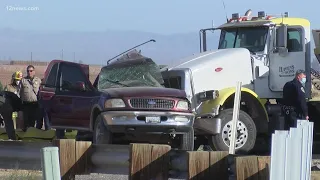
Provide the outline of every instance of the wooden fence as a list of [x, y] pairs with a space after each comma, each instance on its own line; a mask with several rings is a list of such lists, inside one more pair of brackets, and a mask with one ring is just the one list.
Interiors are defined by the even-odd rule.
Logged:
[[[176, 151], [176, 153], [187, 153], [187, 157], [179, 163], [185, 163], [187, 167], [187, 179], [191, 180], [208, 180], [206, 179], [228, 180], [230, 176], [234, 176], [238, 180], [269, 180], [269, 173], [270, 157], [264, 156], [241, 156], [229, 155], [227, 151], [196, 151], [184, 152], [175, 150], [171, 150], [171, 147], [167, 145], [149, 144], [130, 144], [129, 157], [128, 161], [129, 165], [129, 179], [132, 180], [168, 179], [172, 166], [171, 161], [172, 155], [170, 155], [170, 151]], [[64, 140], [56, 140], [53, 142], [53, 146], [57, 146], [59, 150], [60, 171], [62, 179], [74, 179], [76, 175], [89, 174], [92, 166], [90, 159], [91, 153], [91, 142], [76, 141], [74, 140], [66, 139]]]

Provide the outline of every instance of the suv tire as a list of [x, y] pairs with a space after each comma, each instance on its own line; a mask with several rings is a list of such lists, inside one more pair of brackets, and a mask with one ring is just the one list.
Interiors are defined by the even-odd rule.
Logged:
[[96, 144], [111, 144], [112, 142], [112, 134], [105, 125], [103, 121], [103, 119], [101, 115], [98, 115], [95, 122], [93, 137], [93, 143]]
[[189, 132], [185, 133], [187, 134], [182, 134], [181, 137], [181, 143], [180, 148], [181, 150], [192, 151], [194, 150], [194, 131], [193, 127], [192, 127]]

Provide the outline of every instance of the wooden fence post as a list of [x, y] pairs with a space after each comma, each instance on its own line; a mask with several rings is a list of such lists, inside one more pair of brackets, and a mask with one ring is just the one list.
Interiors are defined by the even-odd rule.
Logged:
[[259, 180], [269, 180], [270, 178], [270, 173], [271, 157], [269, 156], [259, 156], [258, 159], [259, 175]]
[[75, 179], [75, 171], [74, 169], [76, 157], [75, 153], [76, 147], [76, 141], [73, 139], [59, 139], [53, 141], [53, 145], [58, 147], [59, 149], [59, 158], [60, 164], [61, 180], [71, 180]]
[[255, 180], [269, 180], [270, 159], [270, 157], [268, 157], [260, 156], [262, 157], [254, 156], [247, 156], [243, 157], [236, 157], [236, 172], [237, 180], [248, 180], [246, 179]]
[[152, 179], [159, 180], [163, 180], [168, 179], [169, 165], [170, 158], [168, 153], [172, 148], [168, 145], [146, 144], [130, 144], [130, 159], [129, 176], [129, 180], [148, 180]]
[[76, 164], [76, 174], [78, 175], [82, 174], [86, 174], [90, 173], [91, 169], [91, 148], [92, 142], [90, 141], [77, 141], [76, 144], [75, 158]]
[[59, 156], [59, 151], [58, 147], [45, 147], [41, 149], [41, 155], [42, 153], [41, 160], [42, 169], [43, 179], [46, 180], [60, 180], [60, 175]]
[[204, 180], [210, 180], [214, 177], [215, 179], [224, 180], [228, 180], [228, 160], [227, 158], [229, 153], [226, 151], [192, 151], [188, 152], [188, 179], [191, 180], [195, 180], [199, 179]]

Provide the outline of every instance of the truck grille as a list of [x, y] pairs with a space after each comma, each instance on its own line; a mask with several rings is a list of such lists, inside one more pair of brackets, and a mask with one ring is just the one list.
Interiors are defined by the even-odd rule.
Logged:
[[175, 101], [173, 100], [162, 99], [146, 98], [132, 98], [134, 99], [130, 99], [130, 103], [133, 108], [150, 109], [172, 109], [174, 107]]

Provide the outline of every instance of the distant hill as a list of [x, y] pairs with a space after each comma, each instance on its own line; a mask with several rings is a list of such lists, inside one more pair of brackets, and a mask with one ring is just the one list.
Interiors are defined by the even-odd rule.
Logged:
[[[146, 32], [128, 31], [115, 31], [93, 32], [73, 32], [69, 31], [53, 32], [47, 32], [20, 30], [7, 29], [0, 29], [0, 37], [1, 41], [0, 46], [0, 60], [11, 60], [16, 59], [27, 60], [31, 60], [31, 51], [33, 60], [49, 61], [53, 59], [61, 59], [73, 61], [74, 60], [89, 64], [100, 64], [104, 63], [110, 58], [124, 51], [150, 39], [155, 39], [156, 43], [150, 43], [143, 46], [139, 47], [143, 54], [153, 59], [160, 64], [165, 64], [174, 60], [180, 58], [199, 52], [199, 37], [198, 32], [180, 34], [164, 35]], [[210, 47], [216, 48], [219, 34], [215, 33], [210, 36], [209, 48]]]

